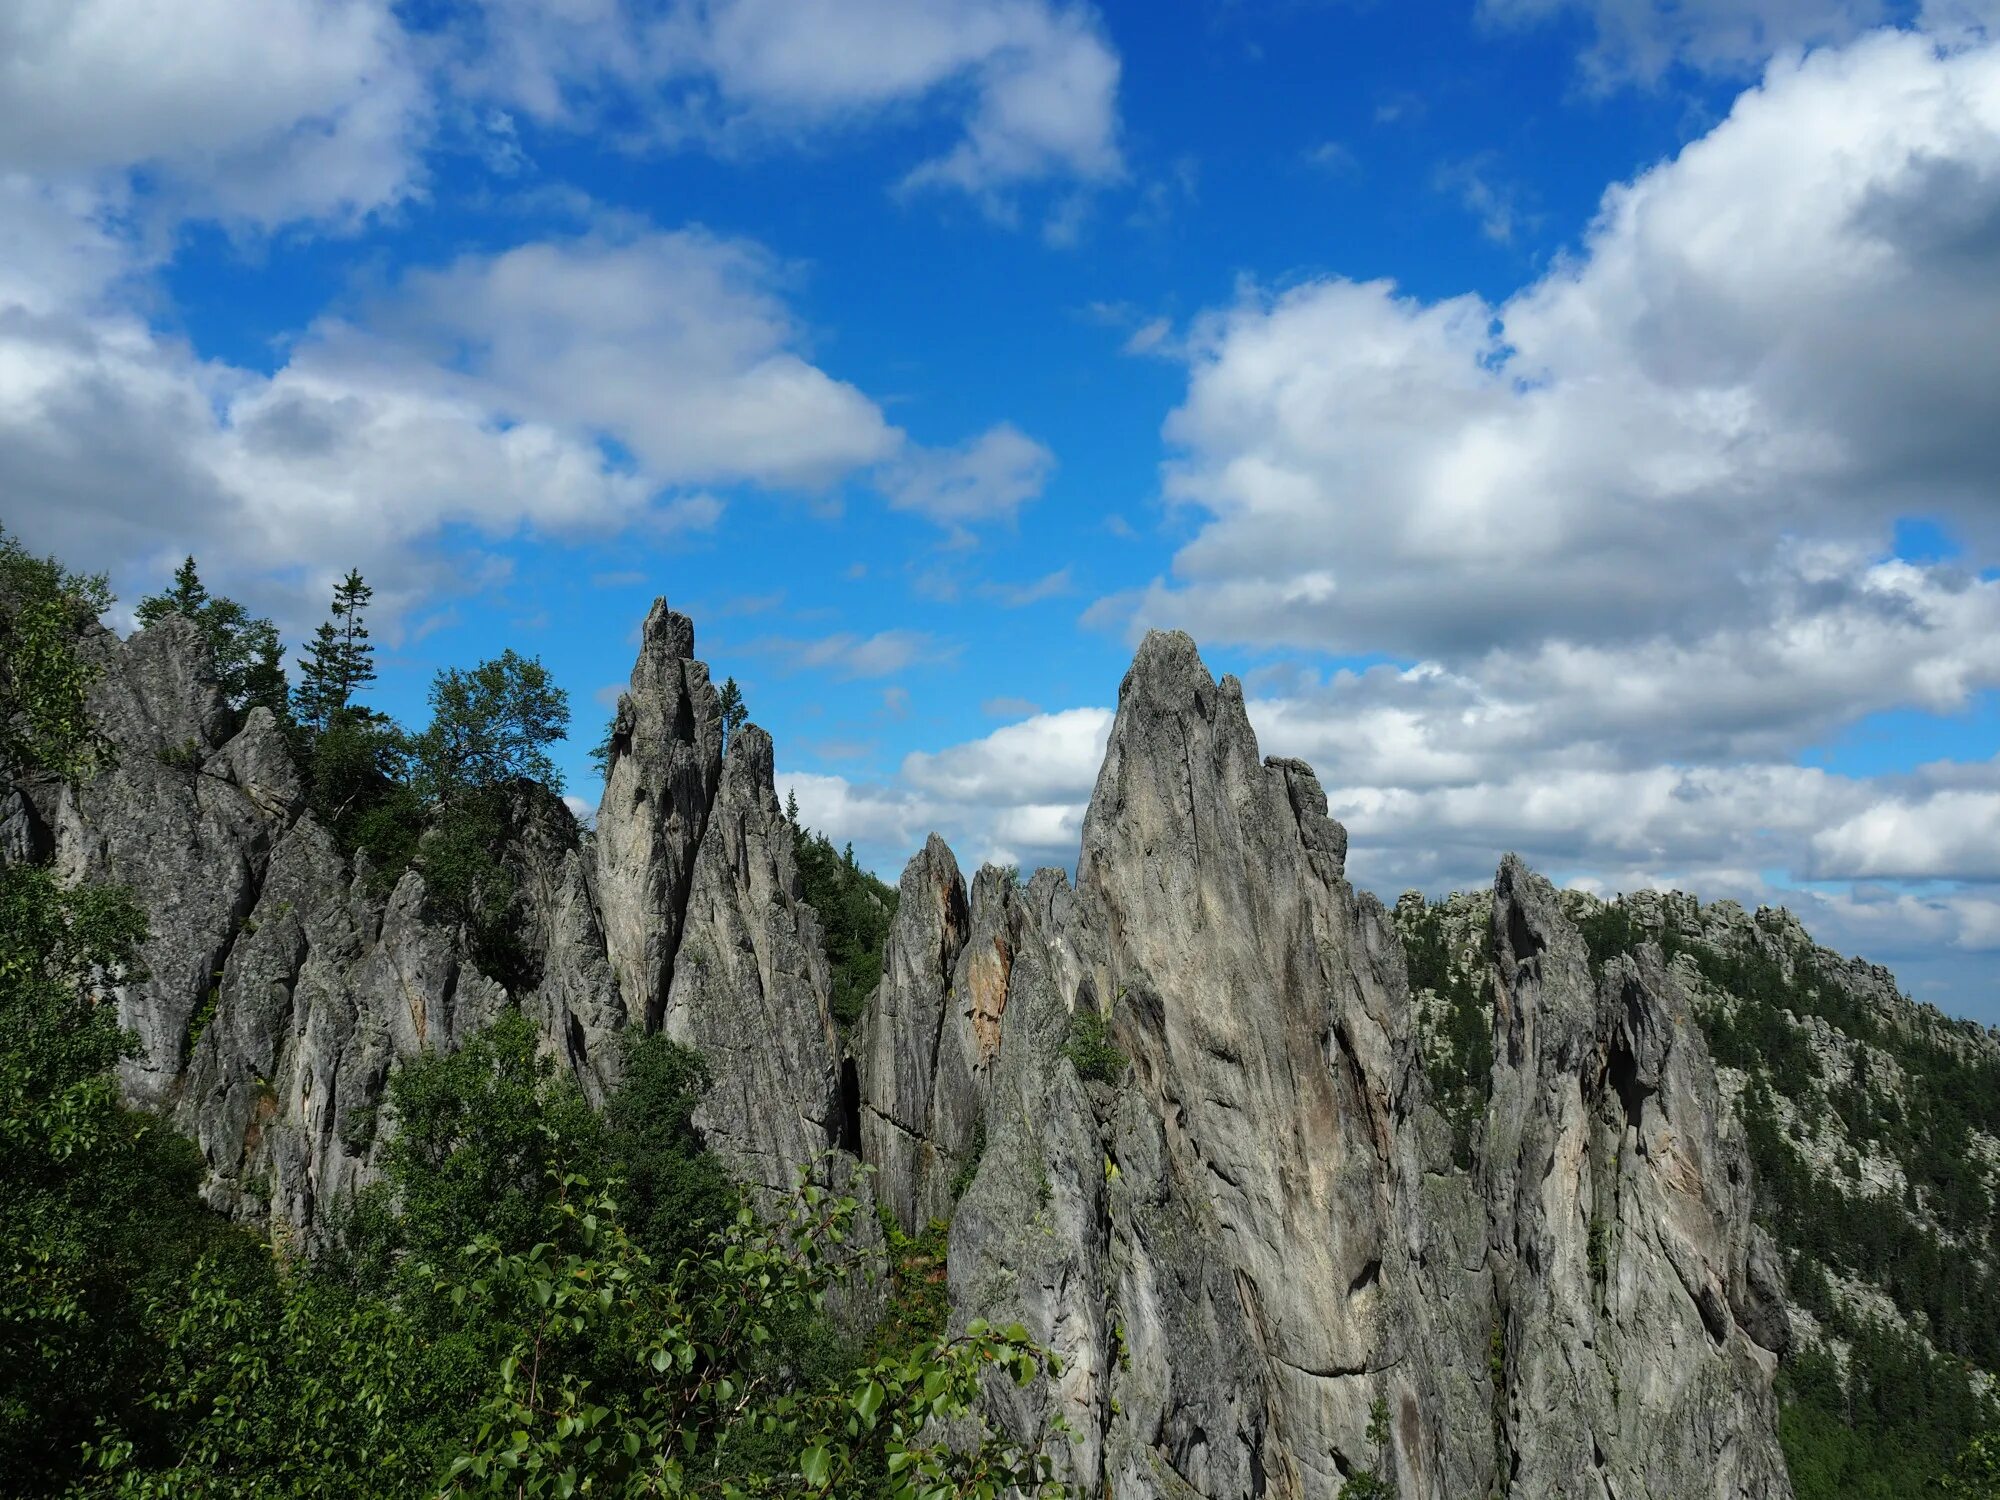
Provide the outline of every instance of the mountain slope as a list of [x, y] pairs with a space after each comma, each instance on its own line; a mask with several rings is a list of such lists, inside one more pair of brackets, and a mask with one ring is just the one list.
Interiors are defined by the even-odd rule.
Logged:
[[[1638, 892], [1609, 902], [1569, 891], [1562, 898], [1596, 969], [1650, 951], [1674, 973], [1715, 1056], [1722, 1098], [1742, 1124], [1755, 1173], [1757, 1222], [1771, 1234], [1783, 1264], [1786, 1311], [1796, 1339], [1784, 1377], [1783, 1437], [1792, 1475], [1804, 1498], [1905, 1494], [1930, 1481], [1976, 1432], [1990, 1428], [2000, 1300], [1994, 1255], [1996, 1167], [2000, 1167], [2000, 1035], [1908, 1000], [1885, 969], [1818, 947], [1788, 911], [1701, 903], [1682, 893]], [[1407, 950], [1433, 1087], [1462, 1120], [1477, 1118], [1485, 1066], [1473, 1031], [1489, 987], [1491, 898], [1476, 891], [1429, 904], [1413, 892], [1397, 903], [1396, 922]]]

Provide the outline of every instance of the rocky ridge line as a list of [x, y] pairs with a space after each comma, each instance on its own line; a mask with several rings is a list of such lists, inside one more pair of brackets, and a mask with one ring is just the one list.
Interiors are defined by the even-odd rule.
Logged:
[[[739, 1178], [770, 1195], [826, 1148], [859, 1147], [888, 1209], [909, 1229], [948, 1213], [953, 1317], [1019, 1319], [1065, 1360], [1060, 1378], [990, 1396], [1007, 1427], [1048, 1447], [1086, 1491], [1141, 1497], [1334, 1496], [1363, 1469], [1392, 1475], [1402, 1496], [1785, 1497], [1770, 1379], [1786, 1330], [1750, 1225], [1745, 1159], [1673, 974], [1643, 959], [1592, 970], [1554, 890], [1510, 860], [1491, 907], [1491, 1100], [1462, 1167], [1426, 1081], [1400, 938], [1388, 912], [1345, 880], [1346, 837], [1302, 762], [1261, 759], [1234, 678], [1212, 679], [1187, 636], [1150, 635], [1131, 668], [1086, 822], [1078, 878], [980, 871], [968, 890], [950, 851], [934, 838], [906, 870], [881, 982], [847, 1051], [829, 1016], [826, 962], [775, 795], [769, 737], [739, 729], [724, 758], [716, 701], [687, 620], [656, 604], [614, 730], [611, 771], [592, 844], [543, 789], [519, 787], [509, 857], [523, 872], [516, 918], [533, 980], [511, 995], [467, 959], [463, 937], [429, 917], [418, 873], [378, 896], [312, 817], [268, 715], [231, 727], [193, 632], [170, 621], [123, 642], [101, 633], [88, 646], [106, 669], [93, 701], [121, 759], [83, 787], [33, 786], [3, 812], [0, 847], [50, 852], [70, 877], [123, 880], [152, 911], [151, 975], [118, 995], [145, 1048], [124, 1083], [201, 1142], [217, 1206], [310, 1236], [327, 1207], [372, 1174], [383, 1084], [399, 1058], [456, 1041], [517, 1003], [594, 1096], [613, 1079], [622, 1028], [657, 1025], [703, 1049], [718, 1078], [698, 1120]], [[1074, 1042], [1079, 1011], [1103, 1016], [1129, 1065], [1083, 1076]], [[1390, 1418], [1385, 1452], [1367, 1436], [1378, 1404]]]

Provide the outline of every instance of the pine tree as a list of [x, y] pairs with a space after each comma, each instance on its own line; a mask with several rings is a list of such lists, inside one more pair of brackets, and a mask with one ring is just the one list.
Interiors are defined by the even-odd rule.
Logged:
[[350, 569], [349, 574], [336, 587], [331, 611], [339, 623], [341, 678], [345, 699], [376, 678], [373, 662], [373, 647], [369, 643], [369, 633], [363, 622], [363, 613], [372, 598], [373, 589], [366, 585], [357, 569]]
[[747, 718], [747, 709], [740, 689], [733, 676], [725, 680], [719, 695], [719, 707], [725, 746], [736, 730]]
[[316, 728], [325, 729], [337, 715], [348, 708], [357, 689], [376, 679], [372, 647], [362, 616], [374, 592], [353, 569], [334, 589], [330, 618], [318, 627], [301, 663], [301, 685], [297, 696], [299, 717]]
[[195, 557], [189, 555], [175, 572], [172, 588], [160, 594], [143, 597], [136, 609], [136, 618], [141, 627], [149, 627], [167, 616], [177, 614], [199, 622], [210, 599], [208, 591], [199, 579]]

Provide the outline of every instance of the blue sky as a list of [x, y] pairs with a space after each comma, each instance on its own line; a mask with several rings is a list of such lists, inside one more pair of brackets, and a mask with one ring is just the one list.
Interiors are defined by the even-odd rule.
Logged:
[[8, 527], [139, 596], [192, 550], [210, 580], [303, 635], [350, 564], [377, 584], [382, 706], [418, 723], [430, 673], [511, 647], [544, 657], [573, 695], [570, 792], [595, 801], [588, 756], [654, 594], [695, 615], [702, 655], [740, 681], [809, 817], [891, 876], [933, 826], [972, 860], [1069, 863], [1121, 672], [1145, 627], [1189, 628], [1214, 669], [1242, 674], [1266, 749], [1313, 760], [1354, 840], [1352, 875], [1385, 895], [1485, 881], [1504, 848], [1593, 890], [1658, 885], [1794, 906], [1824, 940], [1890, 962], [1919, 997], [2000, 1021], [2000, 534], [2000, 16], [1990, 0], [1478, 0], [1432, 5], [1290, 0], [1081, 5], [1061, 0], [425, 0], [267, 0], [252, 27], [236, 0], [26, 0], [0, 19], [0, 491]]

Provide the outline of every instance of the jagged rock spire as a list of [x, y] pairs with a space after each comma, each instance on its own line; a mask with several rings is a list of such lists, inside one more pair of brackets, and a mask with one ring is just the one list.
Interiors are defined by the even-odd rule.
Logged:
[[693, 622], [657, 598], [644, 622], [640, 651], [611, 729], [611, 763], [596, 822], [596, 890], [608, 954], [626, 1009], [635, 1022], [656, 1030], [668, 998], [696, 854], [720, 776], [723, 738], [719, 704], [705, 664], [695, 659]]
[[662, 1027], [669, 1035], [701, 1052], [714, 1082], [695, 1120], [741, 1181], [772, 1194], [789, 1193], [798, 1170], [843, 1141], [838, 1042], [830, 1008], [831, 989], [819, 920], [804, 900], [790, 827], [775, 795], [772, 741], [763, 730], [747, 723], [732, 735], [720, 784], [693, 870]]

